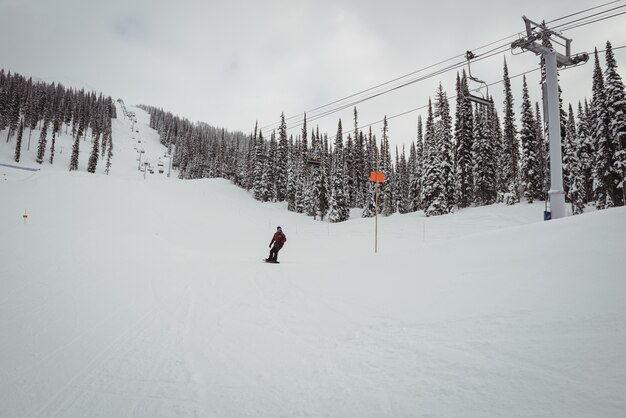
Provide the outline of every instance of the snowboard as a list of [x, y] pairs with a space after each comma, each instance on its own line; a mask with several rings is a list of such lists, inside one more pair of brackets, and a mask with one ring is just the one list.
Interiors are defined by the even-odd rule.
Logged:
[[267, 263], [276, 264], [280, 264], [280, 262], [276, 261], [269, 261], [265, 259], [262, 259], [263, 262]]

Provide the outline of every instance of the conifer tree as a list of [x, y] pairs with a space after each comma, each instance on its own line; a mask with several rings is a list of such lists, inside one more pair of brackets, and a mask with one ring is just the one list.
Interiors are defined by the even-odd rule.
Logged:
[[580, 174], [583, 180], [583, 185], [585, 193], [583, 199], [584, 203], [588, 203], [593, 201], [593, 156], [594, 152], [592, 143], [592, 139], [589, 134], [588, 119], [583, 111], [582, 103], [579, 101], [578, 106], [577, 119], [578, 117], [577, 130], [577, 154], [579, 161]]
[[525, 197], [530, 204], [536, 199], [540, 198], [542, 193], [542, 187], [540, 175], [541, 168], [537, 154], [538, 147], [536, 143], [537, 139], [536, 124], [534, 118], [532, 106], [529, 97], [528, 88], [525, 76], [523, 78], [523, 89], [520, 138], [522, 146], [521, 170], [520, 174], [522, 189]]
[[105, 173], [108, 175], [110, 171], [111, 164], [111, 160], [113, 156], [113, 147], [112, 136], [110, 131], [108, 131], [107, 135], [107, 139], [106, 143], [108, 144], [107, 157], [105, 167]]
[[417, 175], [417, 158], [416, 153], [415, 144], [416, 143], [412, 142], [409, 149], [409, 157], [407, 163], [407, 188], [408, 212], [413, 212], [417, 210], [419, 202], [418, 203], [419, 189], [419, 179]]
[[608, 135], [608, 113], [606, 107], [606, 100], [604, 83], [596, 48], [594, 55], [594, 63], [591, 112], [592, 118], [591, 134], [596, 152], [594, 165], [593, 184], [594, 198], [597, 209], [604, 209], [614, 206], [613, 172], [612, 167], [613, 153], [612, 144]]
[[413, 181], [411, 183], [411, 188], [413, 196], [412, 202], [414, 211], [421, 210], [423, 207], [421, 199], [422, 197], [422, 192], [424, 165], [424, 142], [422, 120], [421, 115], [418, 116], [417, 133], [417, 137], [415, 149], [415, 158], [416, 162]]
[[454, 205], [454, 175], [452, 145], [452, 122], [449, 109], [449, 105], [446, 93], [443, 90], [441, 82], [436, 94], [435, 109], [435, 115], [436, 120], [435, 127], [435, 134], [436, 142], [441, 161], [441, 179], [444, 189], [444, 195], [445, 199], [444, 203], [446, 212], [450, 212]]
[[93, 137], [92, 151], [89, 158], [87, 171], [90, 173], [95, 173], [97, 165], [99, 154], [99, 142], [101, 134], [95, 133]]
[[56, 133], [54, 129], [53, 128], [51, 143], [50, 152], [50, 156], [49, 160], [50, 164], [53, 164], [55, 153], [56, 137]]
[[605, 62], [606, 60], [605, 81], [606, 107], [608, 123], [608, 136], [613, 151], [612, 162], [613, 183], [615, 199], [615, 204], [619, 206], [626, 204], [626, 196], [624, 192], [626, 184], [626, 93], [624, 84], [621, 77], [617, 71], [617, 64], [613, 52], [611, 43], [607, 40], [606, 45]]
[[503, 74], [505, 100], [504, 101], [503, 132], [503, 151], [501, 163], [501, 168], [503, 172], [504, 185], [505, 189], [501, 191], [507, 195], [505, 199], [507, 204], [513, 204], [519, 202], [519, 143], [517, 139], [517, 135], [515, 123], [514, 106], [510, 80], [506, 61], [505, 59]]
[[471, 103], [466, 97], [469, 93], [465, 71], [463, 71], [461, 78], [457, 72], [457, 88], [455, 132], [456, 145], [454, 162], [455, 166], [455, 181], [454, 185], [455, 193], [455, 200], [458, 207], [463, 208], [468, 207], [472, 201], [473, 178], [472, 177], [472, 163], [471, 156], [473, 132], [473, 115]]
[[281, 120], [279, 128], [279, 135], [276, 153], [275, 167], [276, 185], [276, 201], [284, 201], [287, 196], [287, 179], [288, 176], [287, 171], [288, 154], [287, 133], [287, 128], [284, 113], [281, 113]]
[[399, 213], [404, 214], [411, 212], [411, 203], [409, 197], [409, 186], [408, 169], [404, 146], [402, 152], [398, 161], [398, 150], [396, 146], [396, 175], [397, 191], [398, 191], [396, 199]]
[[74, 139], [74, 140], [70, 162], [69, 171], [78, 170], [79, 145], [79, 140], [80, 138], [77, 134]]
[[356, 174], [355, 167], [354, 142], [351, 134], [348, 134], [345, 145], [344, 153], [345, 173], [345, 191], [348, 207], [356, 207]]
[[47, 132], [51, 117], [51, 111], [52, 111], [50, 102], [49, 98], [46, 98], [45, 109], [45, 113], [43, 126], [40, 135], [37, 152], [36, 162], [40, 164], [43, 163], [46, 146], [47, 140], [46, 141]]
[[568, 185], [566, 195], [566, 200], [570, 202], [572, 206], [572, 211], [574, 215], [583, 213], [584, 209], [584, 204], [583, 202], [585, 193], [584, 188], [584, 182], [581, 175], [580, 162], [578, 155], [578, 151], [580, 147], [580, 142], [577, 135], [573, 111], [571, 105], [569, 107], [568, 121], [566, 125], [566, 144], [564, 158], [564, 171], [565, 181], [564, 183]]
[[[379, 154], [376, 142], [376, 138], [372, 135], [372, 131], [370, 126], [367, 141], [367, 148], [366, 152], [367, 160], [367, 171], [370, 172], [379, 170]], [[378, 184], [370, 181], [368, 181], [362, 217], [373, 217], [376, 213], [376, 197], [378, 188]]]
[[435, 133], [434, 119], [431, 101], [429, 98], [428, 115], [425, 126], [424, 147], [424, 167], [422, 193], [422, 202], [426, 216], [432, 216], [441, 215], [447, 213], [447, 206], [445, 194], [445, 185], [443, 181], [442, 170], [441, 152]]
[[300, 139], [297, 137], [295, 145], [293, 142], [292, 137], [290, 137], [287, 170], [287, 192], [286, 199], [288, 203], [288, 211], [296, 211], [296, 196], [298, 175], [297, 173], [300, 169], [301, 165], [300, 154]]
[[262, 132], [258, 130], [258, 120], [255, 124], [253, 137], [254, 151], [253, 167], [252, 171], [253, 175], [252, 186], [253, 194], [255, 199], [261, 200], [263, 185], [263, 180], [262, 178], [264, 170], [264, 165], [266, 157], [264, 141]]
[[385, 216], [389, 216], [396, 212], [396, 205], [394, 185], [394, 172], [391, 159], [388, 134], [388, 125], [386, 115], [383, 120], [383, 124], [380, 151], [380, 156], [381, 162], [380, 167], [380, 171], [384, 173], [385, 181], [378, 185], [380, 194], [379, 199], [380, 213]]
[[331, 191], [329, 205], [329, 218], [330, 222], [341, 222], [349, 219], [349, 206], [348, 197], [345, 191], [345, 164], [343, 148], [343, 137], [341, 120], [339, 120], [337, 134], [335, 138], [335, 142], [333, 164], [331, 178]]
[[355, 106], [353, 113], [354, 131], [353, 130], [354, 142], [354, 186], [355, 190], [354, 205], [360, 208], [364, 208], [366, 197], [368, 193], [367, 188], [368, 184], [369, 172], [366, 166], [367, 163], [365, 138], [363, 132], [358, 130], [358, 113]]
[[539, 174], [541, 190], [540, 200], [545, 200], [549, 186], [549, 173], [547, 163], [547, 155], [546, 141], [544, 137], [544, 128], [540, 111], [539, 103], [535, 101], [535, 116], [536, 128], [535, 128], [537, 137], [535, 142], [537, 147], [536, 154], [538, 156], [539, 170]]
[[10, 137], [14, 134], [17, 129], [19, 122], [21, 111], [21, 102], [17, 82], [18, 76], [14, 75], [9, 83], [7, 96], [6, 119], [6, 123], [8, 127], [7, 142], [8, 142]]
[[20, 161], [21, 153], [22, 140], [24, 128], [24, 121], [22, 120], [19, 125], [17, 137], [15, 150], [14, 159], [15, 163]]
[[493, 128], [494, 124], [490, 119], [494, 111], [492, 102], [490, 106], [479, 105], [476, 107], [474, 121], [474, 137], [472, 147], [472, 152], [474, 188], [473, 192], [475, 201], [479, 205], [487, 205], [496, 202], [496, 184], [493, 180], [496, 178], [497, 166], [497, 156], [495, 146], [498, 142], [494, 134]]

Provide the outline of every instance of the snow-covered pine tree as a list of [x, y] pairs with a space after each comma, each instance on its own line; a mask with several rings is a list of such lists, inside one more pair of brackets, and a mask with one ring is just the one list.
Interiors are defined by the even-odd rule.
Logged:
[[77, 134], [74, 138], [74, 141], [72, 149], [72, 153], [70, 158], [70, 162], [69, 171], [78, 170], [79, 154], [79, 147], [80, 149], [79, 142], [80, 137], [77, 132]]
[[6, 117], [8, 105], [8, 90], [5, 86], [8, 78], [10, 81], [11, 74], [5, 75], [4, 70], [0, 68], [0, 131], [4, 130], [7, 124], [7, 117]]
[[24, 119], [25, 128], [28, 127], [29, 129], [29, 137], [27, 146], [27, 150], [30, 150], [30, 145], [32, 130], [35, 129], [37, 121], [36, 108], [36, 103], [35, 103], [37, 91], [35, 90], [31, 90], [28, 95], [25, 108]]
[[287, 187], [288, 175], [287, 171], [288, 155], [287, 128], [284, 113], [281, 113], [281, 120], [279, 128], [279, 134], [276, 155], [275, 169], [276, 183], [276, 201], [284, 201], [287, 197]]
[[572, 106], [569, 106], [568, 120], [566, 126], [566, 142], [565, 153], [563, 159], [565, 182], [568, 186], [566, 196], [566, 200], [570, 202], [572, 206], [572, 212], [574, 215], [583, 213], [584, 209], [584, 182], [581, 173], [578, 152], [580, 144], [577, 134]]
[[606, 69], [604, 74], [605, 80], [606, 107], [608, 122], [608, 137], [611, 142], [613, 151], [612, 166], [615, 201], [616, 206], [621, 206], [626, 204], [626, 194], [625, 196], [626, 180], [626, 93], [623, 81], [617, 70], [617, 64], [613, 52], [611, 43], [607, 40], [605, 53]]
[[21, 101], [18, 83], [19, 78], [16, 73], [11, 79], [8, 87], [6, 113], [5, 118], [8, 129], [7, 138], [7, 143], [15, 132], [18, 126], [21, 112]]
[[589, 134], [588, 120], [582, 106], [581, 102], [579, 100], [578, 105], [577, 119], [578, 117], [577, 130], [577, 137], [576, 141], [577, 145], [577, 154], [579, 162], [580, 174], [583, 180], [583, 185], [585, 193], [583, 199], [584, 203], [588, 203], [593, 201], [593, 153], [594, 155], [592, 140]]
[[417, 158], [416, 153], [415, 144], [416, 143], [412, 142], [409, 149], [409, 157], [407, 163], [407, 186], [408, 212], [413, 212], [417, 210], [418, 203], [419, 189], [419, 179], [417, 173]]
[[287, 176], [287, 192], [286, 197], [288, 211], [295, 211], [296, 207], [297, 173], [301, 164], [300, 155], [301, 150], [300, 137], [296, 138], [295, 145], [293, 142], [293, 137], [290, 136], [288, 151]]
[[442, 174], [442, 165], [440, 148], [435, 133], [434, 119], [431, 101], [429, 98], [428, 114], [425, 126], [424, 145], [424, 162], [422, 192], [421, 198], [425, 215], [430, 216], [442, 215], [448, 212], [445, 195], [445, 186]]
[[344, 174], [345, 192], [348, 208], [356, 206], [355, 199], [356, 192], [355, 191], [355, 183], [354, 160], [354, 142], [350, 133], [348, 133], [344, 146], [343, 154], [344, 160]]
[[263, 175], [266, 157], [265, 146], [265, 142], [261, 131], [258, 131], [258, 120], [255, 124], [253, 138], [254, 148], [253, 167], [252, 171], [253, 175], [252, 186], [253, 195], [256, 200], [262, 200], [263, 181], [262, 177]]
[[[372, 135], [372, 131], [370, 127], [366, 143], [367, 143], [366, 158], [367, 156], [366, 167], [367, 171], [371, 172], [379, 169], [379, 152], [376, 143], [376, 138]], [[362, 217], [371, 217], [375, 215], [376, 211], [376, 200], [377, 184], [370, 181], [368, 181], [367, 188], [367, 192], [365, 196], [364, 209], [363, 207]]]
[[108, 175], [110, 171], [111, 164], [111, 160], [113, 156], [113, 145], [112, 138], [111, 129], [108, 129], [106, 134], [107, 138], [106, 144], [108, 145], [107, 150], [107, 157], [105, 167], [105, 173]]
[[22, 120], [21, 119], [18, 129], [16, 144], [15, 149], [14, 160], [15, 162], [19, 162], [21, 157], [22, 137], [23, 137], [24, 125], [24, 121]]
[[489, 118], [490, 109], [486, 106], [482, 105], [477, 105], [475, 110], [474, 125], [474, 138], [472, 146], [472, 152], [474, 188], [473, 194], [476, 204], [481, 205], [493, 204], [496, 200], [496, 184], [494, 181], [496, 174], [496, 154], [494, 146], [496, 143], [493, 133], [492, 127], [493, 125]]
[[441, 162], [441, 179], [444, 188], [445, 200], [444, 204], [447, 212], [450, 212], [454, 206], [454, 175], [452, 143], [452, 122], [447, 95], [443, 90], [441, 82], [436, 93], [435, 108], [435, 134], [437, 146], [439, 150]]
[[535, 142], [536, 146], [536, 155], [538, 156], [540, 185], [541, 185], [541, 191], [540, 200], [545, 200], [549, 186], [549, 172], [547, 164], [547, 150], [544, 135], [544, 127], [542, 122], [542, 118], [540, 110], [539, 103], [535, 101], [535, 117], [536, 127], [535, 129], [537, 137]]
[[408, 168], [406, 158], [404, 144], [403, 147], [402, 152], [398, 161], [398, 149], [396, 146], [396, 173], [397, 195], [396, 199], [399, 213], [404, 214], [411, 212], [411, 202], [409, 198], [409, 183]]
[[466, 75], [464, 69], [461, 78], [457, 72], [457, 87], [455, 133], [455, 150], [454, 154], [455, 180], [454, 184], [455, 194], [455, 201], [459, 208], [469, 207], [473, 199], [472, 192], [473, 188], [472, 167], [471, 153], [473, 133], [473, 113], [471, 103], [466, 97], [469, 93]]
[[53, 164], [55, 153], [56, 140], [56, 136], [57, 132], [53, 129], [52, 134], [51, 144], [50, 151], [50, 155], [49, 160], [50, 164]]
[[503, 170], [504, 188], [504, 201], [510, 205], [519, 202], [519, 144], [516, 130], [513, 98], [506, 60], [505, 58], [503, 71], [504, 93], [503, 140], [503, 153], [501, 163], [501, 169]]
[[537, 153], [538, 147], [536, 143], [537, 139], [536, 124], [531, 103], [529, 97], [528, 88], [525, 75], [523, 78], [523, 92], [521, 112], [521, 123], [520, 138], [522, 146], [522, 154], [520, 176], [522, 189], [525, 197], [529, 204], [542, 196], [542, 186], [540, 175], [542, 169]]
[[596, 47], [594, 54], [594, 66], [593, 77], [591, 110], [592, 118], [592, 125], [590, 129], [593, 140], [595, 152], [593, 191], [597, 209], [602, 209], [609, 208], [614, 206], [613, 164], [613, 155], [612, 143], [608, 135], [608, 113], [606, 107], [606, 94], [602, 71], [600, 66]]
[[354, 129], [353, 133], [354, 139], [354, 187], [355, 191], [354, 202], [354, 207], [364, 208], [367, 194], [367, 184], [369, 176], [369, 172], [366, 167], [366, 147], [364, 133], [358, 129], [358, 113], [355, 106], [353, 113], [354, 121]]
[[43, 163], [47, 140], [46, 139], [47, 133], [51, 118], [52, 106], [50, 97], [46, 95], [44, 101], [45, 99], [44, 118], [43, 127], [42, 127], [38, 145], [36, 161], [37, 163], [41, 164]]
[[389, 216], [396, 212], [396, 206], [394, 184], [395, 179], [389, 144], [388, 131], [388, 125], [386, 115], [383, 120], [383, 124], [380, 151], [380, 171], [384, 173], [385, 181], [378, 185], [379, 189], [379, 207], [380, 213], [384, 216]]
[[337, 134], [335, 138], [333, 165], [331, 175], [331, 191], [329, 205], [329, 212], [328, 214], [330, 222], [341, 222], [349, 219], [349, 204], [348, 197], [345, 190], [346, 185], [345, 172], [345, 165], [342, 128], [341, 119], [339, 119]]
[[421, 201], [422, 195], [423, 176], [424, 168], [424, 147], [423, 128], [421, 115], [419, 115], [417, 125], [417, 137], [415, 149], [416, 161], [414, 182], [412, 182], [410, 187], [414, 194], [413, 204], [413, 210], [415, 211], [423, 209], [422, 200]]
[[101, 134], [98, 132], [94, 132], [92, 136], [93, 136], [92, 145], [92, 149], [88, 162], [87, 172], [91, 173], [95, 173], [99, 156], [99, 146], [100, 138]]

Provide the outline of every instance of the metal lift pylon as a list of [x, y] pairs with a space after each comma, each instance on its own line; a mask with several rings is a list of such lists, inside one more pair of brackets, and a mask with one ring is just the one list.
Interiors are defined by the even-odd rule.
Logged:
[[[542, 82], [542, 88], [544, 108], [544, 122], [547, 126], [550, 149], [550, 188], [548, 192], [550, 204], [550, 218], [555, 219], [565, 217], [565, 198], [562, 175], [562, 163], [558, 79], [557, 68], [565, 68], [587, 62], [589, 58], [588, 54], [584, 53], [571, 56], [571, 40], [554, 31], [550, 30], [545, 24], [538, 24], [523, 16], [526, 29], [526, 37], [514, 41], [511, 45], [512, 49], [519, 48], [542, 56], [545, 64], [545, 78]], [[537, 42], [548, 39], [553, 36], [565, 42], [565, 54], [558, 53], [552, 48]]]

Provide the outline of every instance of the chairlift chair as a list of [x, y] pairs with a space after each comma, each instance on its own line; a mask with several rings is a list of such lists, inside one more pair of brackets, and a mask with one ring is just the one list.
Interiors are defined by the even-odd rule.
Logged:
[[312, 157], [308, 159], [307, 158], [306, 164], [313, 167], [319, 167], [321, 164], [321, 159], [319, 158]]
[[[472, 59], [476, 57], [471, 50], [466, 52], [466, 57], [468, 65], [468, 78], [472, 81], [476, 83], [480, 84], [484, 86], [486, 91], [486, 99], [483, 95], [479, 96], [473, 95], [469, 93], [464, 93], [464, 98], [472, 102], [483, 105], [488, 106], [491, 104], [489, 99], [488, 86], [485, 82], [473, 76], [472, 76], [470, 63]], [[480, 87], [476, 89], [480, 94]]]

